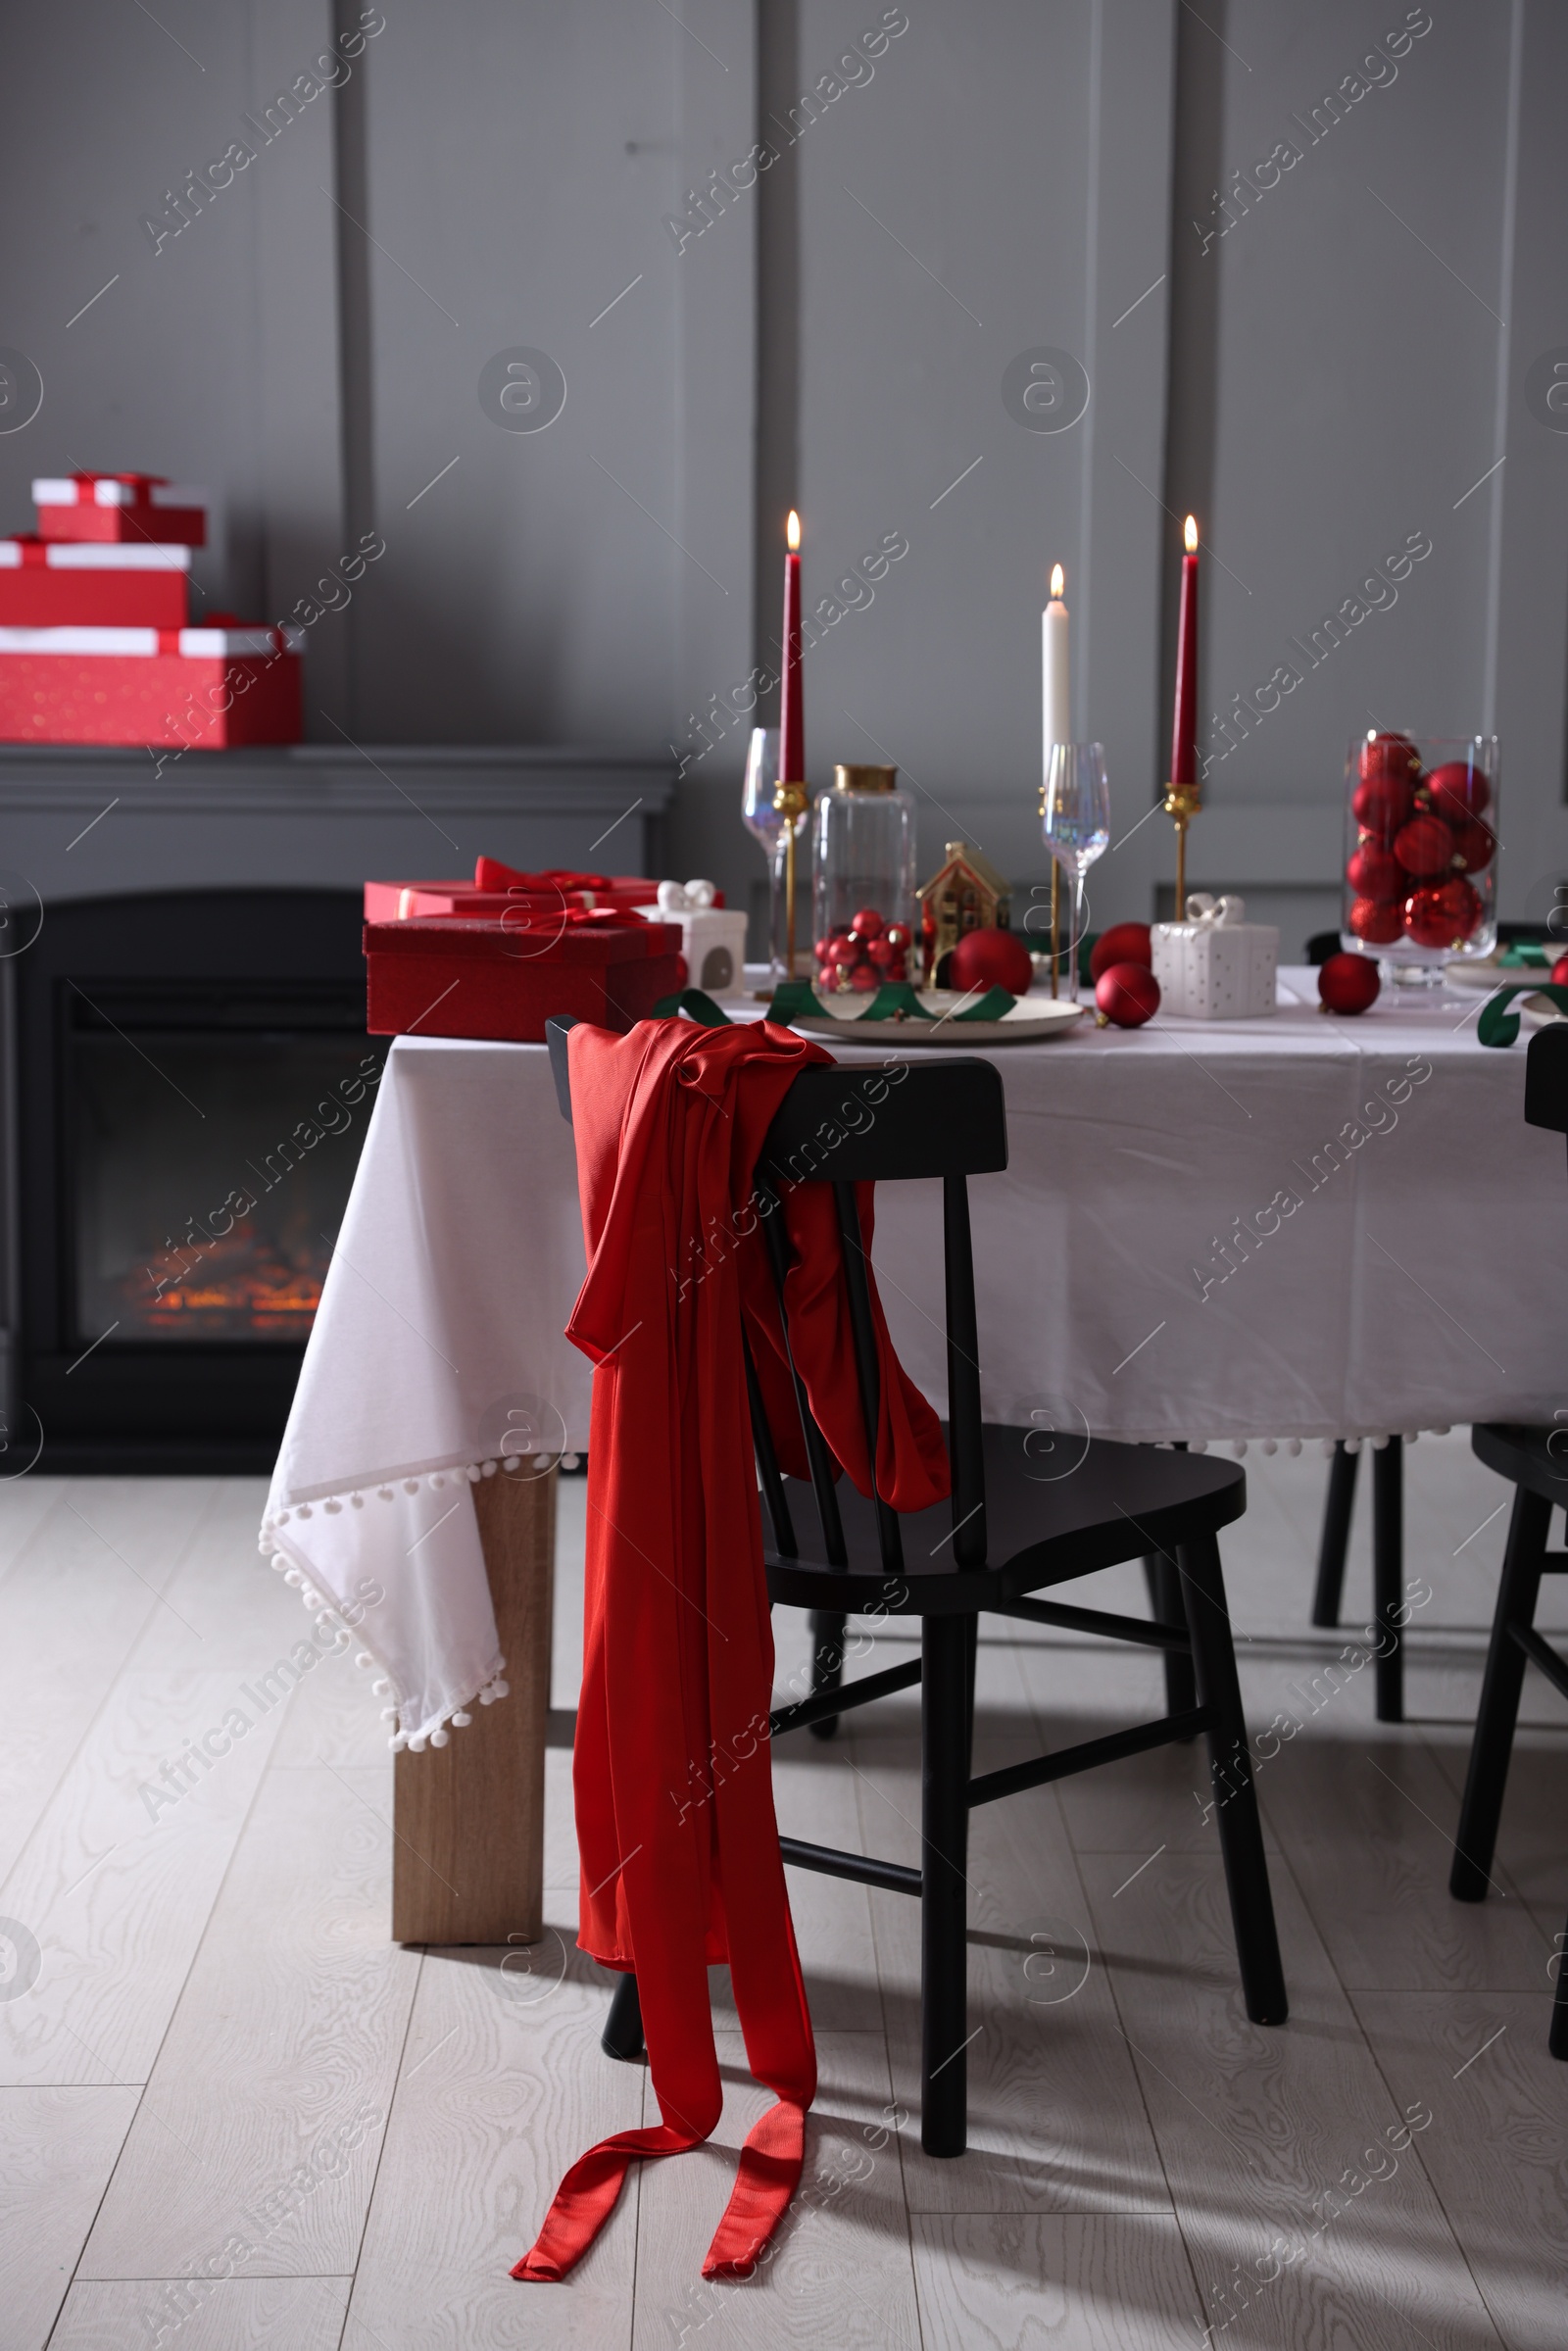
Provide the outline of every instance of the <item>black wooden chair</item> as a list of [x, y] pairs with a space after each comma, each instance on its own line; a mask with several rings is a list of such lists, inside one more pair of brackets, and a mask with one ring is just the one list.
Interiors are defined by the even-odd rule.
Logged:
[[[1245, 2003], [1254, 2023], [1283, 2023], [1287, 2004], [1216, 1536], [1245, 1510], [1245, 1477], [1238, 1464], [1131, 1445], [1091, 1442], [1073, 1474], [1042, 1483], [1030, 1448], [1036, 1430], [983, 1423], [966, 1177], [1004, 1170], [1008, 1153], [1003, 1085], [995, 1065], [976, 1058], [918, 1059], [890, 1086], [880, 1065], [835, 1065], [803, 1071], [774, 1120], [757, 1172], [760, 1206], [781, 1183], [832, 1182], [843, 1251], [861, 1408], [874, 1454], [878, 1408], [877, 1364], [855, 1184], [939, 1177], [943, 1180], [952, 1501], [908, 1516], [833, 1479], [831, 1455], [796, 1381], [809, 1482], [781, 1476], [749, 1361], [754, 1438], [765, 1513], [764, 1551], [771, 1601], [810, 1611], [815, 1639], [811, 1694], [771, 1714], [775, 1739], [917, 1685], [921, 1692], [923, 1863], [917, 1868], [782, 1837], [786, 1863], [916, 1897], [922, 1912], [922, 2146], [934, 2156], [961, 2155], [966, 2140], [966, 1861], [969, 1811], [1004, 1796], [1203, 1732], [1206, 1738]], [[971, 1770], [976, 1634], [981, 1611], [1099, 1635], [1190, 1658], [1198, 1688], [1190, 1707], [975, 1778]], [[1168, 1563], [1185, 1623], [1150, 1622], [1030, 1596], [1107, 1566], [1149, 1554]], [[841, 1681], [845, 1618], [871, 1612], [920, 1620], [920, 1656], [851, 1682]], [[618, 1989], [604, 2044], [614, 2055], [635, 2055], [642, 2044], [633, 1978]], [[569, 1118], [564, 1019], [547, 1024], [561, 1105]], [[780, 1293], [788, 1260], [781, 1216], [762, 1221]]]
[[[1542, 1575], [1568, 1572], [1568, 1553], [1546, 1551], [1552, 1506], [1568, 1506], [1568, 1430], [1491, 1424], [1472, 1429], [1472, 1446], [1478, 1457], [1515, 1487], [1514, 1501], [1449, 1882], [1452, 1896], [1479, 1903], [1488, 1892], [1527, 1660], [1534, 1663], [1560, 1693], [1568, 1698], [1568, 1664], [1533, 1627]], [[1525, 1121], [1568, 1134], [1568, 1028], [1553, 1026], [1540, 1030], [1530, 1043], [1527, 1062]], [[1552, 2056], [1568, 2061], [1568, 1938], [1566, 1934], [1560, 1951], [1548, 2045]]]

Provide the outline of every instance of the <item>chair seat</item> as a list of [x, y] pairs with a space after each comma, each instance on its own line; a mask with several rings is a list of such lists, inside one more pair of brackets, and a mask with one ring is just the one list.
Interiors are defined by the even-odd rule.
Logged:
[[1485, 1464], [1505, 1479], [1553, 1503], [1568, 1507], [1568, 1425], [1554, 1428], [1509, 1424], [1476, 1424], [1471, 1431], [1472, 1450]]
[[1240, 1517], [1246, 1508], [1245, 1473], [1237, 1462], [1141, 1445], [1048, 1435], [1039, 1429], [989, 1423], [983, 1429], [988, 1567], [961, 1570], [955, 1561], [950, 1501], [901, 1517], [905, 1566], [891, 1579], [882, 1568], [874, 1506], [844, 1478], [837, 1489], [850, 1565], [846, 1571], [829, 1565], [810, 1485], [788, 1477], [783, 1481], [798, 1547], [792, 1555], [763, 1544], [770, 1595], [776, 1603], [856, 1614], [873, 1608], [921, 1615], [970, 1612], [1028, 1594], [1052, 1584], [1209, 1536]]

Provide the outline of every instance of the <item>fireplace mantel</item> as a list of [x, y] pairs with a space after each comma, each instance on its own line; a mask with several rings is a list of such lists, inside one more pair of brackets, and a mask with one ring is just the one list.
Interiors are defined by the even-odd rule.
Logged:
[[160, 754], [128, 749], [0, 746], [0, 866], [11, 899], [31, 889], [43, 903], [159, 889], [235, 885], [354, 886], [368, 876], [444, 876], [470, 872], [480, 853], [522, 866], [568, 865], [658, 872], [663, 821], [676, 779], [668, 757], [580, 747], [309, 745], [213, 753]]

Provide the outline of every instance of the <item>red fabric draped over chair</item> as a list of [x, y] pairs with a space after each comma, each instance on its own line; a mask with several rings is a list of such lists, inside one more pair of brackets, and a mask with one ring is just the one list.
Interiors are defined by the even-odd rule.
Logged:
[[[801, 1431], [762, 1236], [755, 1168], [769, 1124], [799, 1071], [831, 1055], [771, 1024], [707, 1030], [674, 1020], [640, 1024], [624, 1037], [580, 1025], [569, 1036], [571, 1099], [589, 1270], [566, 1334], [596, 1363], [589, 1455], [585, 1666], [575, 1739], [574, 1780], [581, 1871], [580, 1945], [605, 1966], [636, 1972], [660, 2127], [619, 2132], [586, 2152], [568, 2172], [515, 2278], [560, 2279], [587, 2248], [612, 2209], [632, 2159], [689, 2150], [716, 2128], [722, 2103], [705, 1969], [727, 1960], [751, 2069], [779, 2100], [749, 2133], [733, 2192], [704, 2263], [705, 2277], [749, 2274], [798, 2183], [816, 2061], [778, 1846], [767, 1729], [774, 1664], [742, 1343], [745, 1328], [782, 1466], [805, 1476]], [[786, 1188], [781, 1211], [794, 1261], [786, 1283], [790, 1355], [832, 1452], [862, 1493], [871, 1490], [831, 1188], [819, 1183]], [[872, 1286], [881, 1401], [876, 1484], [896, 1509], [919, 1510], [950, 1491], [941, 1426], [895, 1357]], [[871, 1245], [871, 1187], [858, 1194], [862, 1232]]]

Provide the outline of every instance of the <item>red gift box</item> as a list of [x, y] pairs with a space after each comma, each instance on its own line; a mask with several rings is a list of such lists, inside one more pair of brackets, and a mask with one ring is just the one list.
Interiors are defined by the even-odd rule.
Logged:
[[31, 535], [0, 540], [0, 626], [122, 625], [179, 629], [187, 623], [190, 549], [182, 545], [47, 541]]
[[408, 1034], [542, 1042], [547, 1017], [566, 1013], [623, 1033], [683, 984], [678, 926], [602, 915], [561, 916], [551, 921], [492, 921], [464, 916], [367, 922], [363, 935], [368, 966], [368, 1029], [374, 1034]]
[[270, 629], [33, 628], [0, 627], [0, 742], [164, 745], [198, 751], [297, 741], [301, 734], [300, 631]]
[[206, 544], [206, 493], [171, 484], [165, 478], [136, 473], [82, 473], [68, 477], [35, 479], [31, 486], [42, 537], [48, 541], [172, 543], [197, 548]]

